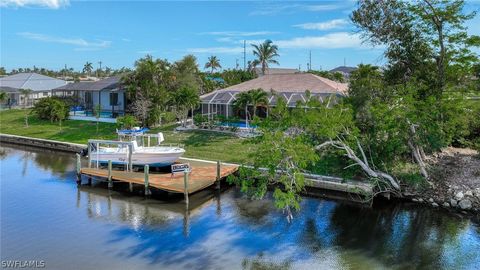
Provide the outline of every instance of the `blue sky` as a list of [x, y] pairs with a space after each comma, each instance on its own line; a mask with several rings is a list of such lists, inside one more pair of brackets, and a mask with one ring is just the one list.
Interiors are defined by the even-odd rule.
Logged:
[[[1, 0], [0, 64], [8, 69], [35, 66], [59, 70], [65, 65], [80, 70], [86, 61], [114, 68], [133, 67], [135, 60], [147, 54], [174, 61], [187, 54], [195, 54], [202, 68], [208, 56], [215, 55], [219, 57], [223, 68], [234, 68], [238, 59], [239, 66], [243, 68], [243, 39], [247, 44], [247, 61], [253, 58], [250, 43], [257, 43], [267, 39], [273, 40], [280, 48], [279, 66], [306, 69], [310, 50], [312, 54], [312, 68], [317, 69], [330, 69], [343, 64], [345, 59], [348, 66], [363, 63], [382, 65], [385, 61], [382, 56], [383, 48], [372, 48], [362, 43], [349, 21], [348, 17], [355, 5], [355, 1], [282, 2], [278, 1], [260, 2], [209, 2], [197, 1], [189, 2], [141, 1], [78, 1], [56, 0]], [[478, 16], [468, 24], [470, 33], [480, 35], [480, 20]], [[467, 10], [480, 10], [480, 1], [472, 1], [467, 4]]]

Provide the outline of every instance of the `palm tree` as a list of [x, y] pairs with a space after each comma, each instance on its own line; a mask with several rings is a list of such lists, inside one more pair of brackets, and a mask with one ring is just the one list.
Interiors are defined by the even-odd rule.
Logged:
[[33, 91], [29, 89], [21, 89], [20, 92], [23, 96], [24, 97], [23, 108], [25, 112], [25, 126], [28, 127], [28, 116], [29, 112], [26, 110], [26, 106], [28, 105], [29, 96]]
[[83, 73], [87, 73], [90, 77], [90, 75], [93, 69], [93, 65], [92, 63], [87, 61], [83, 68]]
[[280, 63], [276, 60], [274, 58], [279, 56], [278, 51], [278, 47], [272, 44], [274, 43], [270, 40], [266, 40], [261, 44], [252, 44], [250, 45], [254, 47], [253, 53], [257, 58], [254, 63], [256, 63], [261, 64], [262, 72], [263, 76], [270, 63], [279, 65], [278, 64]]
[[234, 103], [234, 106], [237, 108], [244, 108], [245, 112], [245, 121], [247, 128], [248, 126], [249, 115], [248, 106], [251, 105], [253, 103], [252, 96], [250, 92], [248, 91], [246, 92], [242, 92], [236, 95]]
[[189, 110], [197, 107], [200, 103], [200, 99], [197, 92], [194, 88], [188, 87], [183, 87], [175, 91], [171, 95], [171, 102], [174, 107], [176, 112], [178, 116], [182, 121], [182, 126], [185, 127], [187, 120]]
[[211, 73], [213, 73], [217, 68], [221, 68], [220, 62], [218, 58], [215, 56], [210, 56], [208, 59], [208, 61], [205, 65], [205, 69], [210, 68], [211, 68]]
[[250, 95], [253, 107], [253, 117], [257, 116], [256, 115], [256, 111], [258, 106], [268, 106], [268, 96], [267, 92], [263, 91], [263, 89], [259, 88], [260, 89], [255, 89], [248, 91]]

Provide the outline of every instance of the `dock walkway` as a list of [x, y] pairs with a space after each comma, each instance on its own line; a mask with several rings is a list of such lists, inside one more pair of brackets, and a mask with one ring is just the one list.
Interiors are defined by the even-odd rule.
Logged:
[[[187, 190], [188, 194], [194, 193], [213, 185], [217, 180], [217, 166], [212, 166], [192, 167], [192, 168], [188, 176]], [[184, 173], [177, 173], [172, 175], [171, 173], [149, 173], [148, 178], [149, 187], [153, 187], [162, 190], [173, 193], [185, 193]], [[145, 181], [145, 176], [144, 172], [135, 172], [111, 170], [111, 180], [116, 181], [144, 185]], [[106, 169], [88, 168], [81, 168], [81, 174], [93, 177], [108, 178], [110, 172]], [[237, 171], [238, 166], [224, 165], [220, 169], [220, 180]]]

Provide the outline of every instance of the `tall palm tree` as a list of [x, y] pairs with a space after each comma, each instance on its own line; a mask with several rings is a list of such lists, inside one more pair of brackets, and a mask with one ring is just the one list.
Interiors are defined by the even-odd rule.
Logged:
[[278, 51], [278, 47], [272, 44], [274, 43], [270, 40], [266, 40], [261, 44], [251, 44], [251, 45], [254, 49], [253, 48], [253, 53], [257, 58], [255, 63], [261, 64], [262, 72], [262, 74], [265, 74], [266, 69], [268, 68], [269, 64], [279, 64], [279, 62], [273, 58], [279, 57]]
[[90, 77], [90, 75], [93, 69], [93, 65], [92, 63], [87, 61], [83, 68], [83, 73], [87, 73]]
[[207, 63], [205, 65], [205, 69], [209, 68], [211, 69], [211, 73], [213, 73], [217, 68], [221, 68], [220, 62], [218, 58], [215, 56], [210, 56], [208, 59]]
[[251, 93], [248, 91], [246, 92], [242, 92], [238, 93], [235, 97], [236, 98], [233, 105], [237, 108], [243, 108], [245, 111], [245, 123], [248, 128], [249, 115], [248, 106], [252, 104], [253, 102]]
[[28, 105], [29, 96], [33, 91], [30, 89], [21, 89], [20, 92], [23, 96], [24, 98], [23, 107], [25, 114], [25, 126], [28, 127], [28, 119], [29, 111], [26, 110], [26, 106]]
[[250, 94], [250, 95], [253, 107], [253, 117], [257, 116], [256, 115], [257, 108], [260, 106], [268, 106], [268, 94], [263, 89], [259, 88], [260, 89], [254, 89], [247, 92]]

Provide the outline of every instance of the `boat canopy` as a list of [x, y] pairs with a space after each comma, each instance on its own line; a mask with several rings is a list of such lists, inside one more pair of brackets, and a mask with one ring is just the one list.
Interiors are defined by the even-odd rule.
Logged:
[[149, 129], [144, 127], [142, 128], [137, 128], [129, 129], [117, 130], [117, 134], [120, 135], [130, 135], [132, 136], [144, 134], [145, 132], [149, 131]]

